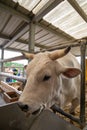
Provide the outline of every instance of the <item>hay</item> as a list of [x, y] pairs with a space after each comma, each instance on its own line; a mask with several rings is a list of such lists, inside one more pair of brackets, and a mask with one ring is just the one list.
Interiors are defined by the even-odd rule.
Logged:
[[[70, 123], [71, 123], [77, 127], [79, 127], [81, 130], [81, 126], [77, 123], [73, 121], [72, 121], [66, 117], [58, 113], [58, 116], [62, 117], [62, 118]], [[86, 120], [87, 123], [87, 83], [86, 85], [86, 91], [85, 95], [86, 99], [85, 106], [85, 112], [86, 116], [85, 114]], [[78, 106], [75, 111], [75, 117], [79, 118], [80, 114], [80, 106]], [[64, 110], [65, 112], [69, 113], [69, 111], [70, 105], [69, 105], [67, 106], [66, 106]]]

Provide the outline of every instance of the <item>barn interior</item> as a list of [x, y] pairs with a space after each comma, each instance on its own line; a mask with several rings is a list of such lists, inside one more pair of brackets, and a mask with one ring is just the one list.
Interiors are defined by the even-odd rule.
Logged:
[[[80, 115], [80, 124], [80, 125], [84, 127], [77, 128], [73, 128], [70, 130], [74, 129], [78, 130], [79, 129], [87, 129], [86, 122], [87, 124], [87, 98], [86, 94], [87, 90], [86, 83], [87, 76], [86, 69], [86, 57], [87, 53], [86, 49], [87, 39], [87, 1], [85, 0], [0, 0], [0, 40], [1, 58], [0, 62], [1, 66], [0, 78], [1, 82], [1, 86], [11, 86], [12, 85], [8, 85], [2, 81], [2, 75], [6, 76], [3, 74], [4, 68], [3, 63], [6, 62], [16, 60], [23, 59], [23, 57], [19, 56], [19, 58], [4, 59], [4, 52], [5, 50], [9, 50], [17, 52], [22, 52], [37, 53], [46, 51], [50, 51], [58, 49], [62, 49], [66, 47], [71, 46], [71, 53], [75, 55], [76, 57], [79, 56], [81, 57], [81, 67], [82, 71], [81, 78], [81, 103], [79, 115]], [[4, 124], [8, 127], [7, 120], [8, 120], [5, 116], [4, 118], [2, 114], [7, 112], [7, 116], [9, 116], [8, 112], [10, 113], [11, 108], [17, 115], [16, 109], [19, 113], [21, 113], [18, 119], [18, 121], [22, 118], [25, 118], [23, 114], [19, 110], [15, 103], [12, 103], [12, 106], [6, 105], [6, 108], [5, 106], [6, 102], [2, 99], [2, 95], [0, 101], [0, 116], [1, 114], [0, 123], [2, 119], [2, 124], [0, 128], [4, 128]], [[31, 127], [27, 128], [25, 123], [23, 127], [22, 124], [20, 129], [18, 125], [17, 130], [19, 129], [24, 130], [25, 128], [30, 130], [37, 129], [37, 130], [42, 129], [42, 128], [37, 127], [38, 122], [42, 118], [40, 118], [34, 126], [30, 128]], [[55, 128], [49, 127], [45, 128], [43, 128], [45, 130], [48, 129], [58, 129], [58, 127]], [[19, 81], [25, 82], [25, 79], [19, 79]], [[14, 126], [10, 128], [5, 129], [16, 129]], [[72, 126], [67, 126], [67, 127], [63, 126], [67, 129], [68, 129]], [[14, 124], [19, 122], [16, 122], [15, 121], [15, 114], [14, 117]], [[12, 117], [9, 117], [10, 123]], [[52, 121], [51, 124], [54, 125], [54, 121]], [[65, 129], [63, 128], [59, 126], [61, 130]], [[45, 118], [44, 114], [41, 115], [41, 116]], [[56, 120], [54, 115], [53, 114], [54, 120]], [[48, 111], [48, 116], [50, 115], [51, 116], [49, 112]], [[32, 126], [32, 124], [30, 121], [30, 126]], [[46, 119], [45, 119], [41, 121], [46, 121]], [[4, 123], [5, 118], [7, 119]], [[19, 94], [18, 90], [16, 92]], [[29, 118], [27, 122], [29, 122]], [[9, 88], [12, 89], [14, 88]], [[78, 109], [77, 112], [78, 114]], [[22, 119], [25, 120], [27, 119]], [[31, 119], [34, 120], [36, 119]]]

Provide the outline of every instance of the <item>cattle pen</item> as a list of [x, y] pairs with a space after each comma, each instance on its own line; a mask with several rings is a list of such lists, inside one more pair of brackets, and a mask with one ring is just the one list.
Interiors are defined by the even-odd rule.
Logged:
[[[85, 0], [81, 1], [81, 0], [39, 0], [24, 0], [26, 1], [20, 0], [0, 0], [0, 49], [1, 53], [0, 66], [1, 73], [0, 71], [0, 129], [5, 130], [48, 130], [48, 129], [53, 130], [57, 129], [64, 130], [62, 129], [69, 130], [87, 130], [87, 92], [86, 73], [87, 69], [86, 66], [86, 62], [87, 50], [86, 52], [87, 44], [87, 35], [86, 31], [87, 27], [87, 1]], [[58, 50], [68, 48], [66, 47], [71, 47], [70, 52], [77, 57], [80, 57], [81, 72], [80, 76], [81, 80], [80, 89], [80, 105], [76, 109], [75, 115], [69, 114], [69, 105], [64, 108], [63, 110], [55, 104], [48, 109], [42, 111], [40, 114], [34, 115], [31, 114], [28, 118], [23, 111], [21, 111], [17, 103], [27, 81], [26, 77], [12, 75], [4, 72], [4, 62], [11, 62], [26, 59], [30, 62], [31, 61], [24, 56], [23, 53], [30, 53], [35, 54], [54, 51], [54, 50]], [[21, 52], [21, 55], [14, 57], [8, 58], [4, 57], [5, 50], [13, 51], [17, 52]], [[12, 84], [4, 81], [6, 77], [12, 78], [17, 80], [17, 82]], [[16, 87], [13, 86], [16, 84]]]

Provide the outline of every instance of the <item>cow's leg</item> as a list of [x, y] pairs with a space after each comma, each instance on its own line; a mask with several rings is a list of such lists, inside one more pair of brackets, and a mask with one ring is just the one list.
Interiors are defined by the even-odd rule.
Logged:
[[80, 99], [77, 98], [73, 99], [71, 103], [71, 107], [69, 112], [71, 113], [69, 114], [75, 115], [75, 109], [79, 104], [79, 100]]

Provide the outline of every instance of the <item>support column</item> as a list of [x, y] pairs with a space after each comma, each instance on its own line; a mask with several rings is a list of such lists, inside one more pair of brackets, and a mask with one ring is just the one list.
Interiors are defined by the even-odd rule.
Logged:
[[[4, 49], [2, 49], [1, 52], [1, 60], [5, 59], [4, 58]], [[1, 66], [1, 72], [5, 71], [4, 70], [4, 63], [2, 61]]]
[[32, 53], [34, 52], [35, 40], [35, 25], [31, 20], [30, 24], [29, 35], [29, 52]]
[[80, 105], [80, 120], [83, 126], [84, 126], [85, 122], [85, 58], [86, 46], [86, 42], [85, 40], [82, 44], [81, 42], [81, 71], [82, 69], [81, 78], [81, 88], [80, 93], [81, 91]]
[[[5, 59], [4, 58], [4, 49], [1, 49], [1, 60]], [[1, 72], [5, 71], [4, 70], [4, 64], [5, 63], [1, 62]], [[0, 78], [0, 82], [4, 80], [4, 79], [1, 75]]]

